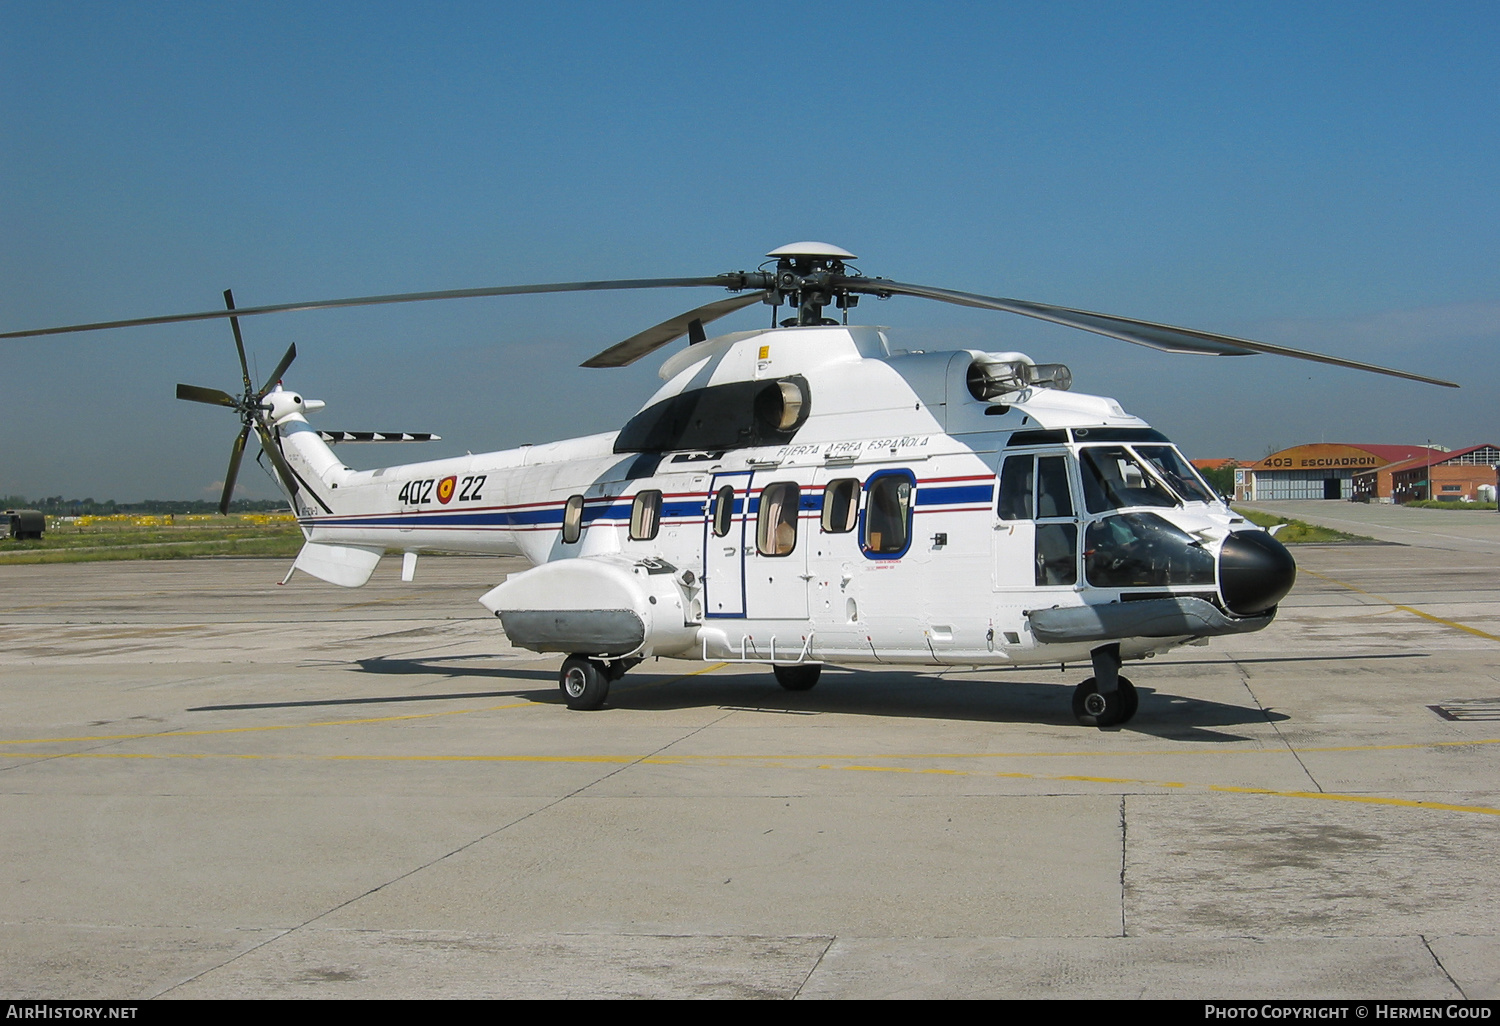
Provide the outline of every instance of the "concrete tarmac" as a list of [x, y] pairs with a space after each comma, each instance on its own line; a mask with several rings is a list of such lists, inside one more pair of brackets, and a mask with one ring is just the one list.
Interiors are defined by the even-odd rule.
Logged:
[[1453, 509], [1412, 508], [1391, 504], [1371, 503], [1367, 504], [1328, 500], [1282, 500], [1234, 504], [1250, 509], [1272, 513], [1285, 518], [1295, 519], [1390, 543], [1500, 556], [1500, 514], [1493, 510], [1468, 509], [1456, 502]]
[[1128, 667], [1142, 697], [1137, 720], [1121, 730], [1078, 727], [1068, 697], [1086, 668], [933, 672], [828, 670], [814, 691], [789, 694], [761, 670], [660, 661], [632, 670], [598, 713], [567, 711], [554, 683], [558, 660], [512, 649], [475, 599], [515, 565], [499, 560], [423, 557], [413, 584], [387, 559], [367, 588], [347, 592], [300, 576], [281, 588], [282, 561], [216, 560], [0, 567], [0, 996], [16, 998], [391, 997], [697, 997], [1500, 998], [1500, 557], [1450, 548], [1384, 544], [1297, 547], [1300, 579], [1271, 628]]

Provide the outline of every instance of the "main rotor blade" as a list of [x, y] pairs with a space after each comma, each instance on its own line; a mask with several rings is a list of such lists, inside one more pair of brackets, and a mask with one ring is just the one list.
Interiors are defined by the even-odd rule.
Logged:
[[1152, 322], [1061, 307], [877, 279], [842, 278], [839, 284], [857, 292], [879, 295], [901, 294], [933, 299], [958, 305], [1004, 311], [1048, 321], [1168, 352], [1216, 355], [1244, 355], [1263, 353], [1317, 362], [1453, 388], [1460, 387], [1455, 383], [1422, 375], [1262, 342]]
[[[230, 316], [229, 319], [236, 345], [240, 364], [241, 362], [244, 394], [250, 394], [252, 387], [244, 346], [237, 316]], [[225, 289], [223, 295], [227, 310], [234, 311], [235, 307], [231, 289]]]
[[251, 429], [248, 424], [241, 429], [232, 449], [231, 457], [225, 480], [219, 508], [220, 515], [226, 515], [232, 497], [248, 435]]
[[448, 299], [564, 292], [712, 286], [737, 289], [764, 286], [769, 275], [755, 272], [734, 272], [711, 277], [614, 280], [507, 286], [396, 294], [240, 308], [234, 311], [212, 311], [120, 320], [0, 333], [0, 339], [18, 338], [137, 326], [241, 317], [272, 313]]
[[584, 367], [619, 367], [628, 365], [661, 347], [687, 334], [693, 321], [707, 324], [728, 314], [762, 300], [766, 295], [765, 290], [738, 295], [711, 303], [679, 315], [635, 335], [597, 354], [580, 365]]
[[296, 356], [296, 346], [291, 344], [280, 362], [267, 379], [265, 384], [256, 395], [257, 400], [263, 399], [280, 380]]
[[218, 405], [233, 408], [238, 408], [239, 401], [234, 397], [220, 390], [178, 383], [176, 387], [176, 395], [178, 399]]

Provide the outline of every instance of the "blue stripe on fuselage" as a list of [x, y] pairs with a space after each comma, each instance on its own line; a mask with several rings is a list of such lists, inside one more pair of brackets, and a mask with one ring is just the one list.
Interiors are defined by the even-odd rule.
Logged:
[[917, 495], [916, 506], [989, 503], [993, 497], [993, 484], [933, 488], [929, 487], [919, 487]]

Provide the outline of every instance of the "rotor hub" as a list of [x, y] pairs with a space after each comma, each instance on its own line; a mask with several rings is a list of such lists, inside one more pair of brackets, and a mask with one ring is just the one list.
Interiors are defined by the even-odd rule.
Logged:
[[855, 254], [836, 246], [819, 242], [801, 242], [779, 247], [766, 255], [777, 259], [772, 287], [765, 301], [776, 308], [784, 299], [798, 308], [798, 317], [781, 323], [785, 326], [806, 326], [824, 324], [823, 309], [831, 303], [844, 310], [857, 305], [857, 297], [837, 284], [847, 273], [845, 260], [857, 259]]

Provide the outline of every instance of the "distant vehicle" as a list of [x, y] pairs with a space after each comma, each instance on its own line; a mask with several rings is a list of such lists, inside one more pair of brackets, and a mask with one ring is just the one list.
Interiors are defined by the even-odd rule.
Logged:
[[45, 530], [45, 514], [37, 510], [9, 509], [0, 514], [8, 523], [8, 537], [19, 540], [40, 540]]

